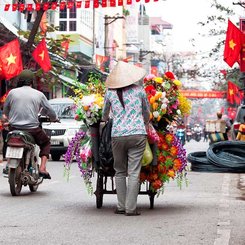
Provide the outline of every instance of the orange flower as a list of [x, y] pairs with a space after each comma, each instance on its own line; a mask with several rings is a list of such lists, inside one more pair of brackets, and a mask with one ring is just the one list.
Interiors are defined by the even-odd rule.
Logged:
[[152, 105], [152, 109], [155, 111], [158, 107], [158, 103], [156, 102], [155, 101]]
[[152, 96], [149, 101], [151, 105], [152, 104], [155, 102], [155, 98], [156, 97]]
[[178, 153], [178, 147], [176, 146], [171, 146], [170, 149], [170, 153], [172, 156], [176, 156]]
[[86, 112], [89, 108], [89, 106], [83, 106], [83, 108]]
[[171, 169], [172, 170], [168, 170], [167, 175], [168, 176], [172, 178], [176, 177], [175, 176], [175, 171]]
[[177, 171], [182, 167], [182, 163], [180, 159], [176, 159], [172, 162], [174, 162], [173, 168], [176, 172]]
[[166, 134], [165, 138], [167, 142], [171, 143], [173, 141], [174, 137], [174, 135], [169, 133], [167, 134]]

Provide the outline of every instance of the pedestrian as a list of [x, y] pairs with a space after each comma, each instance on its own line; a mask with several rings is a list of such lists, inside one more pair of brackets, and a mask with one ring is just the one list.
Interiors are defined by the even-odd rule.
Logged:
[[244, 123], [240, 124], [238, 131], [238, 133], [236, 139], [236, 140], [245, 141], [245, 115], [243, 118], [243, 122]]
[[[230, 131], [231, 127], [230, 120], [224, 120], [226, 125], [225, 133], [222, 135], [224, 135], [224, 139], [227, 140], [228, 140], [228, 132]], [[223, 116], [222, 112], [217, 112], [217, 121], [221, 121], [220, 122], [222, 121], [222, 116]]]
[[49, 158], [50, 150], [50, 139], [42, 129], [38, 119], [38, 114], [42, 108], [50, 118], [51, 121], [55, 121], [58, 120], [57, 116], [55, 112], [49, 103], [47, 99], [43, 93], [37, 90], [32, 88], [34, 77], [34, 73], [29, 70], [23, 70], [18, 78], [18, 88], [12, 89], [9, 93], [4, 104], [3, 115], [4, 119], [9, 123], [9, 130], [19, 130], [26, 131], [32, 135], [35, 140], [36, 144], [40, 146], [40, 153], [41, 163], [39, 169], [39, 175], [44, 178], [51, 179], [51, 177], [46, 168], [47, 159]]
[[206, 125], [204, 125], [203, 130], [203, 135], [204, 137], [203, 142], [207, 142], [208, 140], [208, 133], [206, 129]]
[[150, 112], [148, 100], [146, 94], [142, 85], [144, 76], [146, 75], [146, 71], [141, 68], [122, 61], [119, 61], [108, 77], [105, 83], [107, 89], [105, 95], [103, 113], [103, 120], [107, 121], [110, 115], [113, 121], [111, 136], [112, 138], [112, 150], [114, 159], [115, 179], [117, 195], [117, 207], [115, 211], [116, 214], [123, 214], [130, 216], [140, 215], [140, 213], [137, 209], [137, 199], [139, 192], [139, 177], [141, 169], [141, 162], [146, 145], [147, 133], [146, 128], [148, 125], [150, 117]]

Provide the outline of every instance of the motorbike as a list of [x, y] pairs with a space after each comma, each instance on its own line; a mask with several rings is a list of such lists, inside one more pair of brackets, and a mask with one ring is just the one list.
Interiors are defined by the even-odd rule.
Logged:
[[187, 130], [186, 133], [186, 139], [188, 143], [191, 139], [192, 137], [192, 131], [191, 130]]
[[178, 128], [176, 132], [176, 136], [181, 142], [183, 146], [185, 143], [185, 129], [182, 128]]
[[[19, 130], [13, 130], [8, 133], [6, 141], [7, 141], [7, 146], [6, 157], [8, 161], [8, 180], [12, 196], [16, 196], [20, 195], [23, 186], [29, 186], [29, 190], [32, 192], [36, 192], [39, 186], [43, 181], [43, 177], [39, 177], [39, 168], [40, 162], [39, 151], [39, 146], [35, 144], [35, 141], [31, 134], [27, 132]], [[42, 124], [42, 122], [50, 122], [49, 117], [45, 116], [39, 116], [40, 127]]]
[[196, 130], [198, 131], [195, 131], [194, 135], [195, 133], [194, 138], [198, 143], [201, 139], [202, 135], [202, 134], [201, 130]]

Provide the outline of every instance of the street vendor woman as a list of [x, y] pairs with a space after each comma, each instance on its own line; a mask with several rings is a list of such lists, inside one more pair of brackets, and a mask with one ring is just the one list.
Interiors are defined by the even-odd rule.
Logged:
[[[147, 72], [144, 69], [127, 63], [120, 60], [109, 75], [105, 83], [107, 89], [105, 96], [102, 120], [107, 121], [110, 115], [113, 120], [112, 133], [111, 131], [112, 141], [112, 148], [114, 160], [115, 178], [118, 204], [115, 213], [118, 214], [123, 214], [130, 216], [140, 215], [140, 213], [137, 209], [137, 199], [139, 191], [139, 177], [141, 169], [141, 160], [145, 149], [147, 136], [146, 128], [148, 125], [150, 117], [150, 110], [149, 105], [145, 91], [142, 85], [142, 81]], [[128, 175], [128, 183], [125, 181]]]

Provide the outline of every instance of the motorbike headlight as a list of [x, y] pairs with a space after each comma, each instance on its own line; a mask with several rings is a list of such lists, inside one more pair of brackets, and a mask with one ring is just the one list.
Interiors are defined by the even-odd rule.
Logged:
[[67, 129], [65, 133], [66, 136], [75, 136], [75, 135], [79, 130], [80, 129], [70, 128], [72, 129]]

